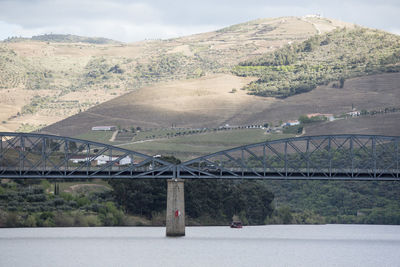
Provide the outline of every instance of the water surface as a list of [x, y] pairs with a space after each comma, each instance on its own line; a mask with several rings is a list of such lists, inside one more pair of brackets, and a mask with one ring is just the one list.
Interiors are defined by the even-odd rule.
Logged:
[[242, 229], [232, 229], [228, 227], [186, 227], [186, 237], [174, 238], [165, 238], [165, 228], [158, 227], [62, 228], [36, 228], [0, 229], [0, 266], [192, 266], [381, 266], [400, 266], [400, 226], [346, 225], [271, 225], [246, 227]]

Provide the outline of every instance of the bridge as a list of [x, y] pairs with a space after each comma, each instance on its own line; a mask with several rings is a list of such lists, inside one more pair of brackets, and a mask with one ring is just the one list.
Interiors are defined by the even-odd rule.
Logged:
[[164, 161], [158, 158], [107, 144], [65, 137], [51, 135], [27, 133], [0, 133], [0, 178], [44, 178], [59, 179], [77, 178], [82, 179], [98, 178], [102, 179], [123, 178], [156, 178], [169, 179], [173, 178], [192, 179], [202, 178], [227, 179], [310, 179], [319, 180], [323, 179], [336, 180], [399, 180], [400, 152], [400, 137], [365, 135], [349, 135], [311, 136], [283, 139], [242, 146], [204, 156], [176, 165]]
[[399, 180], [400, 155], [399, 146], [400, 137], [396, 137], [365, 135], [333, 135], [331, 136], [309, 136], [283, 139], [247, 145], [215, 153], [185, 162], [177, 166], [177, 177], [186, 179], [197, 178], [258, 179], [268, 179], [275, 180], [279, 179], [316, 180]]
[[242, 146], [193, 159], [177, 165], [164, 161], [156, 156], [151, 156], [107, 144], [59, 136], [29, 133], [4, 133], [0, 134], [0, 178], [23, 179], [41, 178], [52, 179], [168, 179], [167, 222], [167, 235], [184, 235], [184, 202], [183, 183], [184, 179], [261, 179], [276, 180], [280, 179], [307, 180], [360, 180], [389, 181], [400, 180], [400, 137], [368, 135], [345, 135], [309, 136], [277, 140]]

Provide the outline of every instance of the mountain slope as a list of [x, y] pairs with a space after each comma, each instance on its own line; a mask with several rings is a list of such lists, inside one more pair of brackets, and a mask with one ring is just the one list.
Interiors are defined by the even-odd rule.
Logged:
[[[399, 107], [400, 91], [400, 73], [389, 73], [355, 78], [346, 80], [343, 88], [332, 88], [332, 84], [325, 86], [320, 86], [309, 92], [292, 96], [282, 99], [249, 95], [243, 90], [232, 91], [248, 83], [251, 79], [224, 74], [216, 75], [208, 75], [199, 79], [166, 83], [140, 89], [97, 106], [43, 129], [46, 132], [62, 135], [73, 136], [81, 134], [90, 130], [92, 126], [101, 125], [118, 125], [127, 129], [131, 127], [152, 128], [169, 127], [173, 124], [177, 127], [188, 128], [218, 127], [226, 124], [235, 125], [247, 125], [268, 123], [272, 125], [279, 125], [284, 121], [296, 119], [300, 116], [309, 113], [330, 113], [338, 115], [351, 111], [352, 107], [362, 110], [375, 110], [393, 107]], [[396, 129], [400, 135], [400, 128]]]
[[55, 36], [43, 36], [46, 42], [29, 40], [21, 42], [0, 42], [0, 94], [5, 95], [10, 92], [12, 97], [0, 97], [0, 131], [33, 130], [86, 110], [91, 107], [142, 87], [166, 81], [200, 78], [207, 74], [230, 72], [231, 68], [242, 61], [250, 59], [279, 48], [289, 42], [302, 41], [313, 35], [330, 31], [342, 27], [352, 27], [352, 24], [316, 17], [284, 17], [271, 19], [262, 19], [236, 25], [213, 32], [166, 40], [158, 40], [146, 41], [129, 44], [104, 44], [82, 43], [82, 39], [73, 39], [79, 43], [73, 43], [64, 36], [60, 39]]
[[375, 135], [400, 136], [400, 113], [394, 113], [392, 114], [380, 114], [373, 116], [364, 116], [356, 118], [339, 120], [333, 122], [327, 123], [326, 122], [313, 125], [306, 127], [306, 135], [317, 135], [340, 134], [366, 134]]
[[238, 76], [255, 76], [259, 78], [244, 88], [256, 95], [280, 97], [284, 97], [312, 90], [317, 86], [340, 80], [336, 87], [343, 87], [344, 79], [380, 73], [400, 71], [400, 36], [381, 31], [362, 28], [357, 28], [350, 30], [344, 28], [322, 35], [312, 37], [301, 43], [289, 45], [272, 53], [267, 54], [259, 58], [243, 62], [233, 70]]

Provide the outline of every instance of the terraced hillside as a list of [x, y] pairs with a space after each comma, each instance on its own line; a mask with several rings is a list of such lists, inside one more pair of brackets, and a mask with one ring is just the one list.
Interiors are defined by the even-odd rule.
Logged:
[[0, 131], [13, 131], [17, 130], [30, 131], [56, 122], [131, 91], [161, 82], [201, 78], [208, 74], [229, 73], [232, 67], [242, 61], [257, 57], [267, 52], [275, 50], [290, 42], [300, 42], [316, 34], [328, 32], [341, 27], [353, 27], [349, 24], [319, 17], [283, 17], [271, 19], [262, 19], [232, 26], [217, 31], [168, 40], [153, 40], [127, 44], [114, 43], [96, 44], [82, 39], [51, 36], [36, 37], [32, 40], [20, 40], [16, 39], [0, 43]]
[[262, 96], [285, 97], [296, 94], [307, 92], [319, 85], [325, 85], [332, 81], [338, 81], [332, 86], [342, 88], [346, 79], [380, 73], [400, 71], [400, 36], [381, 31], [357, 27], [350, 30], [345, 28], [336, 30], [325, 34], [312, 37], [301, 43], [290, 44], [272, 53], [266, 54], [260, 58], [244, 61], [234, 68], [234, 73], [240, 76], [255, 76], [259, 79], [242, 88], [253, 94]]

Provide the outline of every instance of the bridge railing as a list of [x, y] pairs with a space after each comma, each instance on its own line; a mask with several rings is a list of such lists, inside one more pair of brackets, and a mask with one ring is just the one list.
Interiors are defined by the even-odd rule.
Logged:
[[5, 178], [92, 178], [171, 178], [174, 176], [175, 166], [159, 159], [136, 152], [100, 143], [77, 139], [50, 135], [18, 133], [0, 133], [0, 177]]
[[180, 178], [231, 178], [282, 179], [352, 179], [368, 180], [373, 179], [390, 180], [399, 178], [399, 137], [356, 135], [337, 135], [333, 136], [315, 136], [284, 139], [243, 146], [219, 152], [191, 160], [179, 165], [177, 173]]

